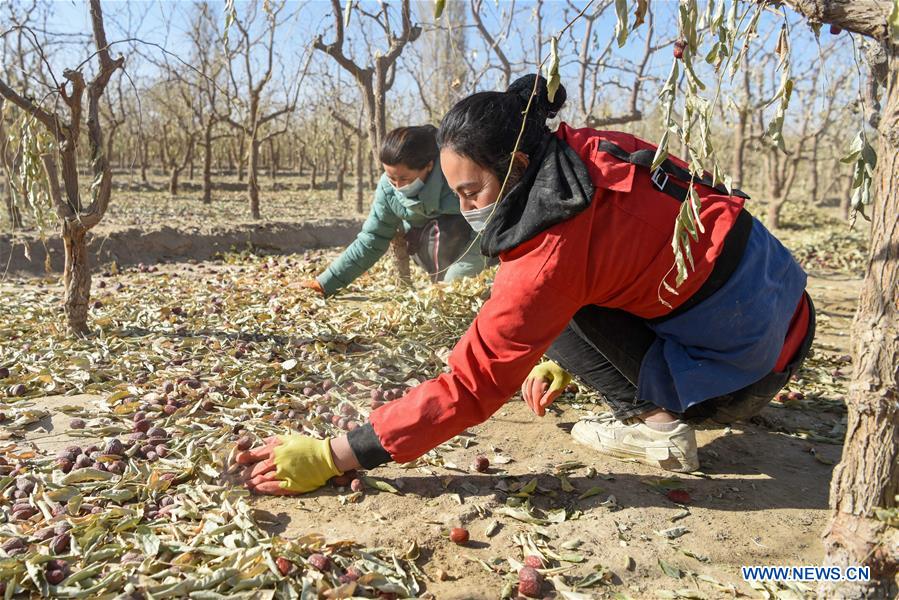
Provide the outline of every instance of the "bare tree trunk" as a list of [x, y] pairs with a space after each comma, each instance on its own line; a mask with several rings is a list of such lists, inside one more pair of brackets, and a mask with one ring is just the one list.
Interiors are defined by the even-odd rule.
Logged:
[[405, 284], [411, 283], [411, 275], [408, 250], [404, 233], [401, 229], [393, 238], [391, 242], [393, 249], [393, 261], [399, 277], [400, 281]]
[[317, 189], [318, 162], [317, 158], [315, 161], [311, 161], [311, 174], [310, 189], [313, 190]]
[[810, 199], [813, 205], [818, 206], [822, 200], [820, 187], [819, 162], [818, 164], [820, 140], [819, 136], [815, 136], [812, 147], [811, 164], [811, 182]]
[[276, 176], [278, 166], [277, 163], [278, 156], [275, 147], [274, 138], [269, 139], [269, 147], [270, 169], [270, 177], [273, 184], [276, 180]]
[[848, 221], [850, 216], [853, 177], [847, 175], [840, 198], [840, 213], [844, 221]]
[[848, 423], [842, 459], [834, 471], [831, 486], [832, 520], [824, 534], [827, 565], [866, 565], [871, 567], [871, 582], [835, 582], [822, 584], [818, 593], [827, 597], [854, 598], [894, 598], [899, 591], [895, 577], [899, 568], [899, 530], [875, 518], [874, 509], [896, 507], [899, 493], [899, 352], [899, 67], [899, 55], [895, 46], [889, 56], [888, 72], [884, 74], [885, 94], [879, 129], [876, 202], [872, 208], [871, 239], [866, 275], [852, 329], [853, 378], [847, 399]]
[[88, 304], [90, 296], [91, 278], [89, 259], [86, 242], [87, 230], [78, 223], [71, 222], [64, 223], [62, 234], [65, 253], [64, 282], [65, 294], [64, 309], [70, 331], [79, 336], [86, 336], [90, 332], [87, 324]]
[[207, 122], [204, 132], [204, 142], [203, 140], [204, 150], [203, 177], [203, 196], [202, 200], [204, 204], [211, 204], [212, 184], [211, 172], [212, 166], [212, 134], [213, 122]]
[[376, 186], [380, 178], [380, 171], [375, 164], [377, 164], [370, 153], [367, 158], [368, 162], [369, 186], [373, 188]]
[[733, 185], [738, 188], [745, 185], [744, 180], [745, 147], [746, 143], [745, 136], [748, 118], [748, 112], [741, 110], [739, 116], [739, 121], [735, 132], [734, 143], [734, 155], [732, 167], [733, 178]]
[[356, 143], [356, 176], [355, 181], [356, 211], [361, 215], [364, 211], [363, 199], [364, 195], [364, 166], [363, 157], [365, 153], [363, 148], [364, 140], [361, 136], [357, 136]]
[[5, 200], [8, 218], [12, 229], [14, 230], [22, 228], [23, 224], [21, 212], [15, 202], [14, 192], [11, 185], [8, 182], [4, 182], [5, 194]]
[[261, 219], [259, 203], [258, 171], [259, 153], [259, 144], [255, 131], [250, 135], [250, 148], [248, 160], [248, 195], [251, 215], [253, 219]]
[[144, 139], [142, 144], [141, 153], [141, 164], [140, 168], [141, 174], [141, 182], [144, 184], [148, 184], [147, 172], [149, 167], [148, 165], [149, 161], [149, 140]]
[[5, 199], [8, 217], [12, 230], [20, 229], [23, 225], [21, 214], [21, 212], [15, 203], [14, 193], [11, 186], [7, 183], [5, 183]]
[[188, 169], [188, 178], [191, 182], [194, 179], [195, 165], [194, 157], [192, 156], [189, 162]]
[[345, 196], [345, 179], [348, 162], [348, 152], [344, 149], [341, 156], [341, 163], [337, 171], [336, 184], [337, 182], [338, 203], [342, 206]]
[[239, 183], [244, 181], [245, 153], [245, 137], [242, 132], [239, 137], [239, 140], [237, 156], [238, 179]]
[[170, 196], [175, 196], [178, 194], [179, 178], [181, 170], [178, 166], [173, 166], [170, 170], [169, 192]]
[[773, 231], [780, 228], [780, 217], [781, 211], [786, 199], [786, 196], [777, 196], [769, 198], [768, 203], [766, 217], [766, 225], [768, 229]]

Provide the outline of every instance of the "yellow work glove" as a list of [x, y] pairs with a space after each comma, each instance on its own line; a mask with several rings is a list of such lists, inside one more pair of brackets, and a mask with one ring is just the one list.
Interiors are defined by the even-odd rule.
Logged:
[[302, 435], [293, 434], [269, 438], [264, 446], [241, 453], [236, 458], [238, 464], [247, 465], [246, 484], [251, 491], [262, 494], [284, 495], [309, 492], [321, 487], [332, 477], [343, 474], [335, 467], [331, 451], [329, 439], [320, 440]]
[[285, 490], [302, 493], [314, 490], [322, 486], [332, 477], [343, 474], [335, 467], [328, 439], [321, 440], [301, 435], [277, 436], [281, 443], [274, 448], [275, 477], [282, 481], [280, 487]]
[[539, 416], [545, 416], [545, 410], [565, 389], [571, 382], [571, 375], [554, 362], [547, 361], [537, 365], [533, 368], [523, 384], [521, 390], [523, 398], [532, 411]]

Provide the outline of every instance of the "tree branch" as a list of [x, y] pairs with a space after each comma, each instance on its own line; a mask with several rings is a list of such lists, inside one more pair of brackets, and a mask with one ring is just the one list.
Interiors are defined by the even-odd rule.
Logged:
[[263, 117], [258, 120], [258, 125], [260, 126], [270, 121], [271, 121], [284, 114], [293, 111], [295, 108], [295, 106], [286, 106]]
[[504, 77], [504, 87], [508, 87], [511, 81], [511, 64], [497, 41], [490, 33], [484, 24], [480, 13], [481, 3], [482, 0], [472, 0], [471, 7], [472, 11], [472, 15], [475, 20], [476, 27], [490, 48], [496, 54], [502, 65], [502, 70]]
[[31, 99], [22, 96], [8, 86], [4, 81], [0, 80], [0, 94], [5, 98], [23, 110], [32, 115], [48, 129], [61, 142], [64, 138], [63, 132], [68, 130], [60, 121], [58, 115], [51, 114], [36, 105]]
[[892, 8], [892, 3], [888, 0], [783, 0], [783, 4], [787, 5], [813, 23], [824, 23], [833, 24], [847, 30], [880, 40], [889, 39], [889, 29], [887, 25], [887, 18]]
[[64, 201], [62, 197], [56, 166], [55, 157], [52, 153], [42, 153], [41, 157], [48, 183], [49, 193], [58, 217], [64, 222], [74, 217], [75, 215], [74, 207]]
[[[81, 220], [86, 229], [96, 225], [104, 215], [110, 199], [112, 174], [109, 166], [108, 159], [105, 155], [100, 115], [99, 104], [112, 73], [124, 64], [124, 56], [114, 60], [109, 57], [100, 0], [90, 0], [90, 11], [94, 35], [98, 49], [98, 54], [100, 61], [100, 70], [90, 84], [88, 92], [88, 114], [87, 123], [89, 148], [94, 179], [91, 185], [92, 201]], [[76, 115], [73, 110], [73, 124]]]
[[352, 124], [341, 115], [339, 113], [336, 109], [332, 107], [329, 112], [332, 118], [337, 121], [340, 125], [352, 131], [356, 135], [364, 139], [367, 135], [362, 129]]

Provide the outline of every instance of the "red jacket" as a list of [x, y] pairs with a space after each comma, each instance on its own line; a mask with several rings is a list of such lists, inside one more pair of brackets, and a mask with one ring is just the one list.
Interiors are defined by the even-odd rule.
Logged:
[[571, 128], [562, 123], [556, 135], [570, 145], [587, 167], [595, 189], [591, 204], [579, 214], [549, 228], [500, 255], [501, 261], [490, 296], [449, 357], [450, 372], [415, 387], [403, 398], [380, 407], [371, 413], [370, 422], [381, 445], [396, 462], [409, 462], [470, 427], [486, 420], [518, 390], [530, 371], [580, 308], [589, 304], [620, 309], [647, 319], [665, 315], [689, 298], [705, 282], [722, 247], [723, 240], [744, 204], [740, 198], [718, 195], [708, 188], [696, 187], [702, 199], [701, 219], [707, 231], [691, 248], [696, 268], [674, 296], [659, 285], [663, 278], [674, 288], [674, 260], [671, 244], [673, 225], [680, 203], [655, 189], [647, 170], [623, 162], [597, 149], [600, 140], [607, 139], [629, 152], [653, 146], [628, 134]]

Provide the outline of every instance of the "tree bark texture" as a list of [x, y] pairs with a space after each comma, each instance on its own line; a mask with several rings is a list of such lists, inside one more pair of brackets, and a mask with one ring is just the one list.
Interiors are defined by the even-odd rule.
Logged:
[[818, 592], [827, 597], [854, 598], [894, 598], [899, 593], [896, 578], [899, 561], [899, 531], [876, 519], [874, 509], [896, 507], [899, 490], [899, 54], [894, 48], [891, 56], [879, 129], [878, 162], [875, 175], [876, 193], [871, 212], [871, 242], [865, 279], [851, 333], [854, 370], [847, 401], [848, 423], [842, 459], [834, 470], [830, 498], [833, 517], [824, 535], [827, 565], [869, 565], [873, 579], [866, 583], [827, 583]]
[[64, 223], [62, 234], [65, 252], [64, 281], [65, 290], [64, 303], [64, 310], [69, 330], [76, 335], [85, 336], [90, 332], [87, 322], [91, 283], [89, 256], [86, 243], [87, 229], [77, 222], [70, 222]]
[[170, 169], [169, 192], [170, 196], [176, 196], [178, 193], [180, 170], [176, 165]]
[[250, 143], [250, 148], [248, 160], [248, 186], [247, 184], [250, 211], [253, 219], [261, 219], [259, 203], [258, 171], [259, 169], [259, 143], [254, 132], [251, 136]]
[[404, 233], [400, 229], [391, 241], [393, 252], [393, 260], [399, 279], [402, 284], [407, 284], [411, 283], [411, 274], [408, 250]]
[[204, 142], [203, 187], [203, 195], [202, 202], [205, 204], [210, 204], [212, 191], [212, 178], [211, 174], [212, 166], [212, 131], [214, 124], [210, 122], [206, 124], [204, 132]]

